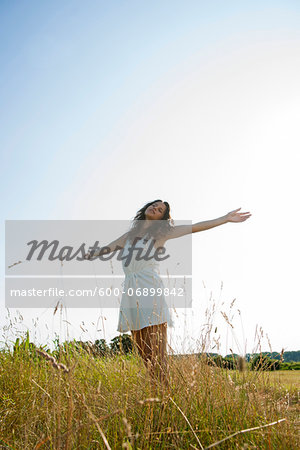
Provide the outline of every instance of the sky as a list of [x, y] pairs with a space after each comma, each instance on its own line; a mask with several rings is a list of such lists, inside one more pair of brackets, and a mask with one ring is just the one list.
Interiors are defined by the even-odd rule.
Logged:
[[0, 341], [7, 342], [29, 329], [35, 342], [50, 342], [57, 332], [62, 339], [109, 340], [117, 335], [118, 310], [70, 309], [53, 313], [53, 309], [5, 309], [5, 271], [4, 258], [5, 220], [132, 220], [138, 210], [147, 202], [158, 198], [170, 202], [173, 220], [190, 220], [194, 223], [219, 217], [239, 207], [253, 214], [249, 220], [240, 224], [230, 223], [193, 235], [193, 309], [175, 311], [176, 326], [168, 331], [168, 343], [175, 352], [196, 351], [206, 341], [205, 349], [226, 354], [232, 350], [241, 354], [260, 350], [299, 350], [298, 223], [299, 164], [300, 74], [300, 7], [297, 1], [166, 1], [92, 1], [12, 2], [3, 0], [0, 5], [0, 79], [1, 225], [2, 229], [1, 252]]

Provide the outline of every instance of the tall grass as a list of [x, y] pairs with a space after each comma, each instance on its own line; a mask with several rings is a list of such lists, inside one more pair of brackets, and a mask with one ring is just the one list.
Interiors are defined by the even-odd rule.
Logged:
[[[54, 357], [49, 352], [20, 344], [14, 351], [4, 350], [0, 351], [0, 438], [1, 448], [27, 449], [49, 448], [54, 449], [90, 449], [105, 448], [118, 449], [123, 448], [148, 449], [174, 448], [179, 449], [206, 448], [239, 431], [255, 428], [255, 430], [240, 433], [216, 445], [221, 448], [297, 449], [299, 444], [298, 431], [299, 417], [297, 412], [298, 390], [294, 389], [287, 390], [278, 380], [270, 379], [270, 374], [250, 371], [230, 371], [208, 365], [206, 359], [197, 355], [169, 356], [170, 376], [170, 387], [154, 386], [144, 365], [136, 353], [126, 355], [122, 354], [99, 357], [71, 344]], [[261, 428], [270, 423], [274, 425]]]
[[[207, 309], [205, 324], [202, 328], [198, 344], [199, 354], [180, 355], [170, 354], [168, 358], [169, 368], [169, 386], [154, 382], [135, 349], [132, 354], [119, 353], [100, 356], [95, 349], [81, 348], [71, 342], [54, 350], [47, 349], [45, 345], [39, 348], [30, 343], [29, 334], [15, 341], [13, 347], [6, 346], [0, 350], [0, 449], [198, 449], [206, 448], [233, 449], [299, 449], [299, 382], [285, 370], [283, 378], [274, 373], [259, 371], [250, 371], [244, 360], [242, 350], [239, 360], [239, 370], [230, 370], [214, 366], [203, 353], [214, 347], [218, 350], [220, 339], [216, 334], [215, 320], [216, 306]], [[233, 301], [227, 313], [222, 312], [230, 330], [234, 328], [232, 321]], [[263, 332], [260, 328], [257, 332], [259, 349]]]

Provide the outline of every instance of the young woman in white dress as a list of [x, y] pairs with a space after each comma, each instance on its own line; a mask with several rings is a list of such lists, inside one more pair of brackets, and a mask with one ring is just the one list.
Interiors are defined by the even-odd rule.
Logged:
[[[142, 297], [131, 295], [125, 295], [129, 287], [140, 287], [163, 286], [157, 271], [157, 264], [151, 260], [147, 263], [135, 263], [133, 257], [131, 263], [126, 267], [122, 261], [125, 274], [124, 291], [121, 302], [118, 327], [118, 331], [124, 332], [130, 330], [136, 347], [151, 375], [152, 379], [158, 379], [168, 386], [167, 341], [167, 326], [173, 326], [174, 324], [163, 296], [159, 296], [159, 315], [153, 306], [153, 296]], [[147, 243], [154, 237], [154, 250], [163, 246], [167, 240], [181, 237], [187, 234], [203, 231], [229, 222], [243, 222], [251, 216], [250, 212], [243, 213], [238, 211], [242, 208], [236, 209], [221, 217], [211, 220], [204, 221], [189, 225], [174, 226], [170, 213], [170, 207], [167, 201], [155, 200], [144, 205], [137, 213], [133, 220], [131, 230], [125, 233], [117, 239], [106, 246], [102, 254], [102, 249], [92, 255], [88, 252], [86, 259], [103, 254], [108, 254], [107, 247], [112, 251], [127, 248], [134, 238], [137, 246], [139, 241], [136, 241], [137, 236], [141, 239], [146, 236], [148, 237]], [[146, 240], [142, 240], [141, 248], [146, 248]], [[159, 221], [159, 228], [155, 229], [154, 221]]]

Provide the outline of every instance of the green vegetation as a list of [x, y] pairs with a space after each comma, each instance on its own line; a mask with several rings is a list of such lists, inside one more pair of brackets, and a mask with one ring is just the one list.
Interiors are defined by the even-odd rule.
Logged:
[[[170, 356], [170, 388], [153, 385], [143, 363], [131, 346], [129, 335], [124, 335], [107, 345], [103, 339], [92, 344], [75, 341], [60, 343], [56, 340], [55, 349], [37, 348], [30, 342], [28, 333], [22, 340], [17, 340], [11, 350], [4, 349], [0, 351], [0, 449], [106, 449], [132, 449], [207, 448], [213, 444], [222, 449], [232, 448], [291, 449], [299, 448], [298, 417], [299, 371], [263, 371], [259, 366], [250, 371], [250, 364], [233, 354], [231, 359], [206, 354]], [[230, 362], [235, 370], [227, 370], [223, 364], [223, 359]]]
[[[241, 365], [247, 365], [249, 369], [254, 370], [266, 370], [270, 371], [279, 370], [300, 370], [300, 362], [285, 362], [285, 352], [283, 357], [281, 361], [279, 358], [272, 358], [268, 355], [276, 355], [273, 353], [261, 352], [263, 353], [253, 355], [247, 354], [245, 358], [241, 358], [240, 356], [235, 354], [231, 355], [222, 356], [214, 353], [206, 353], [207, 363], [214, 366], [230, 369], [232, 370], [241, 368]], [[292, 353], [298, 353], [296, 352], [289, 352]]]
[[[285, 351], [287, 352], [282, 351], [281, 353], [275, 352], [262, 352], [262, 355], [267, 355], [269, 358], [277, 360], [281, 360], [282, 359], [282, 357], [285, 362], [300, 362], [300, 350], [298, 351]], [[247, 354], [246, 357], [247, 360], [250, 360], [250, 358], [257, 355], [258, 354]]]

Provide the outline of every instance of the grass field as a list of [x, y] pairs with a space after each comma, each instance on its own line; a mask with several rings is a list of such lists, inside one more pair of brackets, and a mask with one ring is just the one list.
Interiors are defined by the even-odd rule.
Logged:
[[[272, 371], [246, 372], [248, 377], [252, 375], [259, 384], [263, 385], [267, 388], [286, 389], [290, 392], [296, 393], [298, 391], [300, 395], [300, 370], [279, 370], [277, 371]], [[243, 376], [237, 371], [227, 371], [232, 377], [236, 376], [238, 380], [238, 378]]]
[[[70, 350], [51, 360], [29, 349], [20, 348], [14, 355], [8, 351], [0, 353], [0, 449], [132, 449], [199, 449], [203, 448], [276, 449], [299, 449], [299, 394], [300, 372], [272, 372], [230, 371], [209, 366], [195, 355], [189, 355], [178, 358], [170, 357], [170, 389], [151, 384], [148, 373], [140, 358], [136, 354], [112, 356], [101, 358], [82, 350]], [[251, 431], [240, 432], [255, 428]]]
[[271, 372], [267, 375], [269, 375], [270, 383], [275, 386], [280, 385], [285, 388], [291, 391], [297, 390], [300, 391], [300, 372], [299, 370], [295, 371], [277, 371]]

